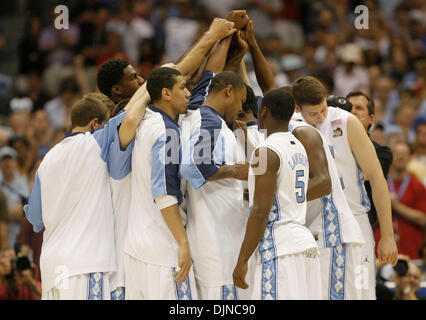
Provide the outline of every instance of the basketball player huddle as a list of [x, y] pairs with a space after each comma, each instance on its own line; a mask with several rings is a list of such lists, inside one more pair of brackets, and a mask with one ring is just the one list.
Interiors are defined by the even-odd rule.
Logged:
[[[397, 251], [392, 228], [389, 192], [372, 143], [358, 119], [349, 112], [326, 105], [327, 92], [320, 81], [310, 76], [299, 78], [290, 87], [276, 88], [273, 75], [255, 39], [253, 23], [244, 10], [231, 11], [227, 19], [215, 18], [208, 30], [180, 59], [156, 69], [145, 82], [128, 62], [119, 59], [107, 61], [99, 68], [97, 81], [99, 90], [117, 105], [110, 111], [101, 100], [86, 95], [74, 105], [71, 114], [72, 130], [44, 158], [37, 172], [33, 189], [24, 213], [36, 232], [45, 229], [40, 261], [43, 299], [201, 299], [205, 300], [314, 299], [375, 299], [375, 263], [374, 240], [368, 217], [370, 202], [364, 188], [364, 179], [370, 182], [381, 231], [377, 258], [387, 263], [396, 263]], [[251, 56], [263, 96], [255, 97], [242, 59], [248, 51]]]

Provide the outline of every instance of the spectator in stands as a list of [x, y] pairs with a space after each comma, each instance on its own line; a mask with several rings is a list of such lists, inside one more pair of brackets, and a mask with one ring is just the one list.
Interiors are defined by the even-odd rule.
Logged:
[[408, 260], [408, 270], [406, 275], [398, 275], [395, 271], [394, 278], [395, 285], [395, 289], [394, 300], [419, 300], [418, 292], [420, 287], [421, 279], [421, 273], [419, 268], [412, 262]]
[[[407, 171], [407, 165], [410, 160], [410, 149], [408, 144], [404, 141], [399, 140], [390, 146], [393, 154], [393, 162], [390, 168], [388, 179], [388, 184], [391, 195], [391, 202], [392, 208], [394, 233], [399, 253], [407, 255], [413, 259], [419, 259], [418, 251], [424, 240], [424, 232], [426, 224], [426, 190], [422, 183], [412, 174]], [[379, 239], [380, 231], [376, 226], [374, 233], [376, 240]]]
[[25, 176], [28, 174], [31, 167], [33, 163], [33, 158], [29, 142], [25, 137], [18, 136], [12, 138], [9, 143], [9, 146], [13, 148], [13, 149], [17, 151], [17, 158], [18, 168], [20, 175]]
[[0, 189], [0, 251], [9, 247], [8, 238], [8, 224], [9, 216], [8, 211], [7, 200], [3, 192]]
[[375, 106], [375, 125], [377, 125], [379, 124], [383, 126], [383, 123], [384, 111], [382, 102], [378, 99], [373, 99]]
[[21, 222], [24, 216], [23, 207], [27, 200], [30, 191], [26, 177], [19, 174], [17, 160], [17, 152], [12, 148], [7, 146], [0, 149], [0, 168], [2, 176], [0, 188], [5, 195], [7, 200], [9, 220], [8, 227], [8, 240], [10, 249], [14, 247], [19, 231]]
[[26, 92], [25, 90], [24, 94], [30, 98], [33, 104], [32, 111], [38, 110], [43, 108], [46, 102], [49, 101], [50, 97], [42, 85], [42, 82], [39, 71], [30, 71], [25, 77]]
[[356, 44], [352, 43], [347, 43], [343, 48], [342, 54], [341, 56], [342, 64], [337, 67], [334, 74], [335, 83], [334, 94], [338, 96], [345, 96], [351, 91], [356, 90], [370, 86], [369, 85], [368, 71], [362, 66], [363, 59], [362, 56], [362, 52], [360, 48]]
[[421, 281], [426, 281], [426, 240], [422, 245], [419, 250], [419, 256], [421, 260], [420, 269], [422, 274], [421, 277]]
[[13, 255], [9, 254], [10, 250], [0, 252], [0, 300], [41, 300], [41, 284], [34, 279], [33, 272], [30, 261], [27, 257], [21, 255], [16, 258], [14, 252]]
[[410, 143], [414, 143], [415, 139], [415, 133], [413, 129], [413, 126], [416, 115], [416, 111], [414, 107], [410, 105], [405, 104], [395, 109], [394, 116], [394, 123], [388, 124], [385, 127], [385, 135], [397, 132], [402, 133], [404, 140], [406, 140]]
[[399, 107], [400, 103], [399, 96], [398, 92], [395, 87], [395, 82], [389, 76], [381, 75], [376, 81], [373, 85], [374, 91], [373, 89], [374, 97], [378, 99], [381, 103], [383, 105], [384, 115], [382, 122], [385, 126], [392, 123], [395, 109]]
[[418, 179], [426, 186], [426, 120], [421, 120], [416, 127], [416, 138], [415, 142], [413, 146], [414, 148], [414, 152], [411, 160], [408, 165], [408, 170], [414, 174], [415, 174]]
[[70, 114], [72, 106], [80, 97], [80, 89], [75, 79], [69, 78], [64, 80], [61, 84], [59, 92], [59, 96], [47, 102], [44, 108], [48, 116], [50, 124], [53, 129], [60, 129], [64, 128], [69, 129], [68, 127], [70, 123]]
[[85, 58], [87, 64], [94, 65], [99, 57], [106, 42], [107, 38], [107, 34], [106, 25], [111, 15], [110, 11], [107, 8], [97, 7], [87, 11], [83, 11], [77, 20], [77, 21], [81, 21], [81, 32], [78, 46], [79, 50]]
[[[50, 24], [43, 29], [40, 36], [39, 45], [41, 52], [46, 55], [46, 64], [49, 65], [58, 64], [63, 65], [67, 65], [71, 64], [74, 53], [74, 49], [78, 42], [80, 33], [78, 25], [69, 22], [69, 28], [65, 29], [56, 29], [54, 25]], [[54, 12], [55, 5], [51, 8], [52, 12], [52, 21], [54, 21], [56, 16]]]
[[29, 126], [30, 115], [28, 112], [24, 111], [18, 111], [12, 113], [9, 118], [9, 126], [10, 128], [9, 137], [18, 136], [24, 136]]
[[30, 151], [28, 155], [31, 159], [31, 165], [34, 158], [38, 156], [44, 156], [52, 146], [53, 130], [50, 124], [46, 111], [42, 110], [37, 110], [32, 114], [31, 121], [31, 125], [27, 132], [26, 137], [30, 144]]
[[117, 33], [113, 32], [109, 32], [107, 35], [106, 40], [106, 44], [99, 55], [96, 64], [98, 67], [103, 64], [107, 60], [120, 58], [125, 60], [129, 60], [128, 56], [122, 49], [121, 36]]
[[272, 18], [274, 16], [281, 10], [282, 4], [280, 0], [246, 0], [245, 3], [238, 3], [238, 7], [233, 9], [238, 9], [245, 8], [249, 17], [254, 23], [256, 27], [255, 30], [255, 36], [259, 38], [265, 38], [275, 33], [275, 27]]
[[123, 33], [123, 45], [125, 53], [128, 58], [123, 58], [130, 61], [135, 64], [140, 61], [140, 57], [139, 46], [142, 41], [147, 39], [151, 39], [154, 37], [155, 31], [152, 25], [149, 20], [151, 12], [151, 8], [152, 4], [147, 1], [139, 1], [134, 2], [132, 10], [130, 10], [131, 15], [131, 20], [128, 24], [126, 30], [124, 35]]
[[18, 48], [20, 64], [19, 65], [19, 74], [27, 74], [33, 71], [40, 73], [44, 70], [44, 56], [42, 52], [39, 47], [39, 41], [41, 33], [42, 27], [42, 23], [40, 17], [32, 16], [27, 20], [24, 35], [19, 44], [19, 48]]

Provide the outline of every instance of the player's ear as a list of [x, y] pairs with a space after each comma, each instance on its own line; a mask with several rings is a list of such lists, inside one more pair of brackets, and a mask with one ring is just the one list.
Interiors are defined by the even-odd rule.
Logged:
[[119, 85], [113, 85], [111, 89], [111, 93], [116, 95], [118, 96], [122, 95], [123, 91], [121, 86]]
[[170, 101], [171, 99], [171, 91], [167, 88], [163, 88], [162, 91], [162, 99], [167, 100], [165, 101]]
[[300, 109], [299, 105], [295, 104], [295, 112], [301, 112], [301, 107]]
[[97, 129], [99, 126], [98, 127], [99, 122], [98, 118], [95, 118], [91, 120], [90, 121], [88, 125], [88, 127], [89, 131], [93, 131]]
[[232, 85], [229, 85], [224, 89], [225, 95], [227, 98], [231, 97], [233, 92], [233, 88]]

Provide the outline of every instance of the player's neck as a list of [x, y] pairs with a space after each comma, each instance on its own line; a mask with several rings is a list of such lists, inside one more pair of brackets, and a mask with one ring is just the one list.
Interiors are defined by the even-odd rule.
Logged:
[[213, 109], [219, 113], [224, 116], [225, 114], [225, 109], [222, 104], [219, 98], [218, 100], [215, 95], [212, 96], [208, 96], [204, 103], [204, 105], [208, 106]]
[[84, 133], [90, 131], [90, 130], [89, 126], [81, 127], [83, 126], [77, 126], [73, 128], [71, 132], [73, 133], [80, 132]]
[[170, 105], [167, 104], [162, 102], [163, 101], [159, 101], [155, 103], [152, 105], [158, 109], [159, 109], [165, 113], [175, 121], [177, 122], [179, 117], [179, 114], [175, 113]]
[[275, 133], [282, 132], [288, 132], [288, 122], [284, 122], [280, 121], [282, 122], [276, 122], [272, 123], [267, 126], [267, 136], [269, 136]]

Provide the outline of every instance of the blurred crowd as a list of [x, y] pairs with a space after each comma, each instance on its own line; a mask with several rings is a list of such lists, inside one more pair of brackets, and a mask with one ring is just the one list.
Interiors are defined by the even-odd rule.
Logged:
[[[30, 252], [33, 270], [32, 280], [24, 280], [20, 274], [18, 283], [29, 283], [34, 286], [39, 280], [37, 271], [42, 235], [33, 233], [23, 214], [23, 208], [33, 184], [35, 173], [41, 160], [51, 147], [61, 140], [70, 125], [70, 111], [73, 104], [85, 94], [96, 91], [96, 69], [108, 59], [121, 58], [131, 62], [143, 78], [147, 79], [152, 70], [158, 65], [176, 60], [206, 31], [213, 17], [225, 17], [231, 9], [245, 9], [255, 24], [256, 38], [271, 67], [278, 87], [289, 85], [297, 78], [306, 75], [313, 75], [324, 83], [330, 94], [344, 96], [353, 90], [359, 89], [375, 99], [375, 123], [370, 130], [371, 138], [378, 143], [389, 146], [394, 153], [394, 170], [407, 170], [419, 183], [410, 192], [410, 200], [404, 204], [417, 212], [416, 220], [398, 213], [400, 199], [393, 197], [392, 204], [396, 226], [407, 231], [395, 231], [399, 250], [413, 259], [424, 258], [424, 247], [426, 219], [426, 2], [422, 0], [338, 0], [73, 0], [47, 1], [26, 1], [27, 12], [24, 32], [15, 51], [18, 67], [14, 75], [4, 74], [0, 69], [0, 95], [7, 96], [7, 108], [1, 109], [0, 136], [0, 243], [0, 279], [4, 276], [8, 259], [15, 261], [23, 252]], [[54, 25], [55, 16], [54, 9], [59, 3], [69, 8], [69, 29], [57, 30]], [[368, 28], [358, 30], [354, 24], [358, 4], [368, 7]], [[262, 95], [248, 54], [245, 59], [249, 75], [255, 94]], [[7, 45], [7, 32], [0, 21], [0, 53]], [[32, 288], [27, 293], [26, 297], [34, 297]], [[424, 265], [419, 264], [425, 278]], [[0, 299], [4, 292], [0, 283]], [[404, 146], [395, 142], [405, 141]]]

